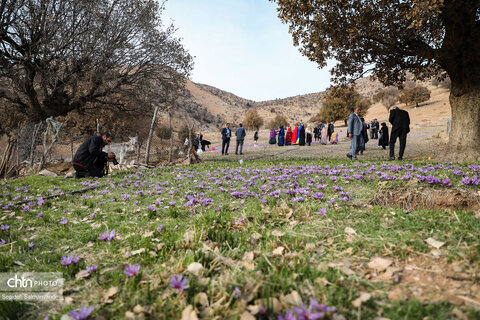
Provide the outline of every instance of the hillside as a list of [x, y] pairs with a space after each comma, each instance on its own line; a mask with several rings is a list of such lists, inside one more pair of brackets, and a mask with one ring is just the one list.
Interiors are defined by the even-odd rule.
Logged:
[[289, 122], [293, 123], [306, 121], [314, 114], [320, 110], [322, 103], [322, 92], [314, 93], [279, 99], [257, 102], [239, 97], [229, 92], [204, 84], [195, 83], [187, 80], [186, 87], [191, 96], [187, 100], [183, 102], [187, 107], [189, 113], [194, 120], [198, 128], [209, 131], [219, 128], [226, 122], [237, 124], [241, 122], [245, 113], [250, 108], [255, 108], [267, 124], [272, 119], [278, 114], [285, 116]]
[[[278, 114], [284, 115], [291, 124], [299, 122], [307, 123], [312, 116], [318, 113], [321, 108], [323, 100], [323, 92], [319, 92], [279, 99], [258, 102], [239, 97], [229, 92], [207, 85], [187, 81], [187, 88], [190, 94], [187, 102], [190, 116], [195, 120], [196, 127], [204, 131], [217, 131], [226, 121], [236, 125], [242, 121], [246, 112], [250, 108], [256, 109], [266, 124]], [[429, 82], [420, 83], [431, 90], [431, 100], [421, 104], [421, 108], [411, 110], [412, 124], [417, 126], [428, 125], [444, 125], [450, 116], [450, 107], [448, 97], [450, 90], [438, 87]], [[356, 89], [364, 96], [370, 98], [385, 87], [379, 82], [368, 77], [356, 81]], [[377, 103], [372, 105], [365, 116], [367, 120], [377, 118], [382, 121], [386, 121], [388, 117], [388, 111], [382, 104]]]

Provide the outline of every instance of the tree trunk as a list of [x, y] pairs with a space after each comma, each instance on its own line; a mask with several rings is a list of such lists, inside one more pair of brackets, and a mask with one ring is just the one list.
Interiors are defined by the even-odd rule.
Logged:
[[450, 101], [452, 113], [451, 129], [449, 135], [449, 146], [451, 150], [450, 154], [452, 159], [458, 161], [480, 161], [480, 85], [474, 86], [468, 84], [463, 86], [455, 85], [452, 78], [452, 89], [450, 95]]
[[146, 148], [145, 163], [148, 164], [149, 162], [150, 151], [152, 138], [153, 138], [153, 133], [155, 126], [157, 118], [157, 114], [159, 109], [159, 106], [155, 106], [153, 114], [148, 137], [147, 142]]
[[170, 146], [168, 162], [171, 163], [173, 159], [173, 154], [174, 140], [172, 122], [172, 112], [170, 109], [168, 113], [169, 115], [169, 125], [171, 138], [170, 136]]

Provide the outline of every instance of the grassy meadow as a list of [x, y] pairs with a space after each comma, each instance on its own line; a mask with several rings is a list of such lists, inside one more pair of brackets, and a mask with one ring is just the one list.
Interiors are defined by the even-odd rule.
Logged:
[[61, 272], [64, 278], [63, 301], [45, 302], [0, 301], [0, 318], [8, 319], [212, 319], [480, 319], [480, 216], [478, 211], [480, 165], [416, 162], [370, 162], [289, 160], [272, 162], [259, 161], [206, 163], [199, 165], [116, 172], [103, 179], [72, 179], [35, 176], [0, 182], [0, 272]]

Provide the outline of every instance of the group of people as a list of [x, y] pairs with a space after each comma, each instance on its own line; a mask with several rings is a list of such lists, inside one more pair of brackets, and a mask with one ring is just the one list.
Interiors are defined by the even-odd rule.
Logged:
[[[369, 139], [368, 130], [370, 130], [370, 139], [379, 139], [379, 144], [384, 149], [389, 146], [390, 155], [388, 160], [395, 160], [394, 152], [396, 140], [399, 139], [400, 144], [398, 160], [402, 160], [405, 151], [407, 135], [409, 131], [410, 120], [408, 112], [395, 107], [390, 111], [389, 118], [392, 128], [390, 138], [386, 122], [381, 123], [381, 128], [376, 118], [368, 126], [361, 116], [361, 107], [356, 107], [353, 113], [349, 115], [347, 134], [351, 141], [350, 152], [346, 156], [351, 159], [358, 159], [356, 154], [362, 154], [365, 149], [365, 144]], [[101, 136], [92, 136], [83, 142], [75, 154], [72, 163], [75, 170], [75, 177], [79, 178], [86, 177], [101, 177], [105, 175], [105, 169], [108, 162], [116, 162], [115, 154], [111, 152], [106, 153], [101, 150], [113, 141], [113, 135], [108, 132]], [[329, 143], [334, 144], [338, 143], [338, 135], [334, 130], [333, 122], [326, 124], [322, 122], [313, 129], [309, 126], [299, 125], [293, 128], [280, 126], [279, 130], [271, 129], [269, 143], [281, 146], [290, 145], [310, 146], [313, 138], [323, 144]], [[246, 131], [241, 123], [235, 131], [236, 143], [235, 154], [243, 155], [243, 146], [246, 135]], [[229, 123], [221, 130], [222, 138], [222, 155], [228, 155], [228, 151], [232, 134]], [[210, 145], [210, 141], [204, 140], [200, 132], [192, 143], [196, 152], [200, 148], [204, 151], [206, 146]], [[258, 139], [257, 130], [254, 135], [255, 144]]]
[[[331, 122], [327, 125], [323, 122], [313, 128], [310, 126], [305, 127], [302, 123], [292, 128], [287, 127], [286, 131], [283, 125], [278, 130], [274, 129], [271, 130], [269, 140], [269, 144], [278, 144], [278, 146], [291, 145], [310, 146], [313, 139], [320, 142], [325, 145], [329, 143], [334, 144], [338, 144], [338, 135], [334, 131], [334, 126]], [[277, 140], [277, 135], [278, 137], [278, 143]]]
[[[385, 122], [381, 123], [381, 128], [376, 118], [369, 124], [367, 125], [363, 117], [361, 117], [361, 107], [356, 107], [353, 113], [349, 116], [348, 123], [347, 136], [351, 139], [350, 152], [346, 154], [349, 159], [358, 159], [356, 154], [362, 154], [365, 149], [365, 144], [369, 141], [368, 131], [370, 131], [370, 138], [379, 140], [378, 144], [385, 150], [388, 145], [390, 150], [389, 160], [395, 160], [395, 156], [394, 149], [397, 138], [400, 140], [400, 146], [398, 160], [402, 160], [406, 144], [406, 138], [409, 131], [410, 120], [408, 112], [395, 107], [390, 110], [389, 121], [392, 125], [392, 131], [390, 137], [389, 136], [388, 128]], [[377, 137], [379, 133], [381, 137]]]
[[[243, 153], [243, 148], [244, 140], [246, 136], [246, 131], [241, 122], [238, 127], [235, 131], [236, 141], [236, 145], [235, 154], [239, 154], [242, 155]], [[228, 155], [228, 151], [230, 143], [230, 140], [232, 136], [232, 132], [230, 128], [230, 124], [228, 122], [225, 127], [221, 130], [222, 138], [222, 155]], [[258, 138], [258, 132], [257, 134], [257, 140]]]

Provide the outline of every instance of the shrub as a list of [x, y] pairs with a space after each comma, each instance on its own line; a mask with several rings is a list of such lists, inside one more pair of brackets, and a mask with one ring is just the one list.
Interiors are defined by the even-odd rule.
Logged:
[[264, 123], [263, 119], [259, 116], [258, 112], [254, 109], [249, 109], [247, 112], [243, 121], [243, 124], [245, 128], [254, 129], [258, 130], [263, 124]]

